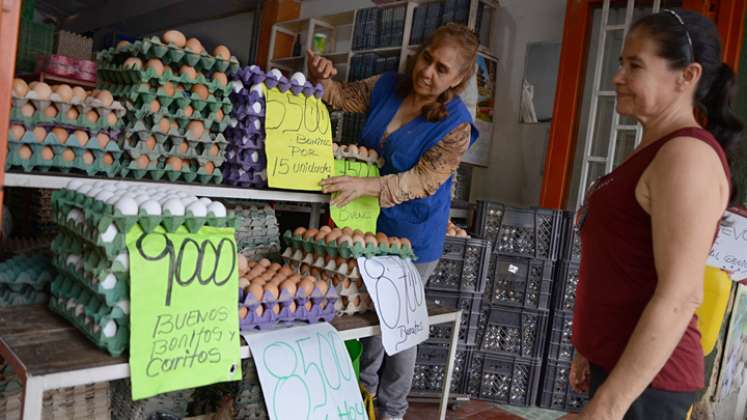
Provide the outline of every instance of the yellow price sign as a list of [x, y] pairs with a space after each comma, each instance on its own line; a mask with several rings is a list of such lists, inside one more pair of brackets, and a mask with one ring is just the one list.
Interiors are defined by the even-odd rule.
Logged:
[[283, 94], [277, 88], [265, 89], [267, 102], [265, 124], [268, 186], [276, 188], [317, 191], [321, 190], [320, 181], [332, 176], [334, 172], [334, 160], [332, 148], [332, 131], [328, 110], [321, 100], [313, 96], [293, 95], [290, 90]]
[[[344, 207], [338, 207], [334, 205], [330, 205], [330, 216], [337, 226], [341, 228], [346, 227], [353, 229], [359, 229], [364, 232], [376, 232], [377, 220], [380, 213], [380, 209], [378, 197], [364, 196], [352, 201]], [[335, 160], [335, 176], [375, 177], [379, 176], [379, 169], [376, 165], [348, 160]]]

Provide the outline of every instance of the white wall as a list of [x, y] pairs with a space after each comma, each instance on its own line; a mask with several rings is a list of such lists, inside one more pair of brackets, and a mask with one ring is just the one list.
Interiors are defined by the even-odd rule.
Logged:
[[222, 44], [228, 47], [232, 54], [237, 57], [242, 65], [250, 64], [248, 58], [252, 43], [257, 41], [252, 38], [254, 12], [242, 13], [223, 18], [193, 23], [174, 28], [184, 33], [189, 37], [195, 37], [199, 39], [207, 51], [211, 52], [218, 45]]
[[504, 7], [499, 9], [494, 20], [493, 51], [500, 59], [497, 70], [498, 79], [496, 108], [494, 113], [495, 125], [489, 168], [476, 168], [474, 172], [471, 199], [493, 200], [521, 205], [538, 205], [545, 159], [550, 123], [526, 124], [519, 123], [519, 109], [522, 80], [524, 75], [527, 44], [535, 42], [562, 42], [566, 0], [507, 0]]

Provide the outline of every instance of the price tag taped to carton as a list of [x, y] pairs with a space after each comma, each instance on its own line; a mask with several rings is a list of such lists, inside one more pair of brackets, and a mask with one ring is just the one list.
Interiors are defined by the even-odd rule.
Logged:
[[203, 227], [197, 234], [190, 233], [183, 227], [170, 234], [160, 226], [150, 233], [144, 233], [137, 223], [126, 236], [130, 263], [131, 331], [129, 360], [132, 379], [132, 399], [136, 400], [175, 390], [192, 388], [216, 383], [241, 379], [239, 322], [236, 304], [238, 300], [238, 284], [237, 251], [232, 228]]
[[275, 188], [316, 191], [321, 190], [320, 181], [332, 176], [334, 172], [334, 158], [332, 148], [332, 134], [330, 117], [326, 106], [317, 97], [292, 94], [290, 90], [284, 93], [275, 88], [269, 90], [265, 88], [267, 104], [265, 125], [268, 185]]
[[[337, 226], [341, 228], [348, 227], [352, 229], [358, 229], [364, 232], [376, 232], [377, 221], [380, 211], [379, 201], [377, 197], [367, 196], [362, 196], [352, 201], [342, 208], [334, 205], [330, 205], [330, 216]], [[375, 177], [379, 177], [379, 169], [376, 165], [360, 162], [348, 160], [335, 160], [335, 176]]]
[[747, 279], [747, 211], [734, 209], [731, 211], [727, 211], [721, 222], [718, 234], [710, 253], [707, 261], [707, 265], [722, 269], [730, 273], [730, 276], [733, 281], [739, 281]]
[[428, 315], [424, 289], [419, 273], [412, 262], [395, 256], [371, 257], [361, 257], [357, 260], [360, 273], [373, 302], [380, 322], [383, 344], [387, 354], [392, 355], [412, 347], [426, 340], [429, 335]]
[[248, 332], [243, 334], [248, 344], [255, 363], [269, 417], [273, 420], [296, 419], [367, 419], [359, 387], [351, 359], [342, 340], [336, 330], [328, 322], [264, 332]]

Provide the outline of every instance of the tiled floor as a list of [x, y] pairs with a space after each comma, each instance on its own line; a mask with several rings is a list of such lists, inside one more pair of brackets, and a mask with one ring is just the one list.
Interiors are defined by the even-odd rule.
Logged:
[[[553, 420], [561, 417], [564, 413], [536, 408], [525, 408], [506, 406], [501, 406], [489, 402], [473, 400], [471, 401], [460, 403], [448, 410], [446, 417], [447, 419], [488, 420]], [[432, 403], [411, 403], [407, 414], [404, 420], [432, 420], [438, 418], [438, 404]]]

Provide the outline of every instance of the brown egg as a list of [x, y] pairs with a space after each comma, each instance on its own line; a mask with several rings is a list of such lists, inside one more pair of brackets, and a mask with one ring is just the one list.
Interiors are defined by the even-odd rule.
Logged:
[[67, 130], [61, 127], [54, 127], [51, 132], [56, 138], [58, 143], [60, 144], [64, 144], [67, 142], [68, 138], [69, 135]]
[[40, 143], [43, 142], [47, 135], [47, 132], [45, 128], [40, 126], [38, 126], [33, 129], [33, 134], [36, 141]]
[[224, 118], [224, 114], [221, 108], [216, 111], [215, 118], [218, 122], [221, 122]]
[[166, 82], [162, 87], [162, 91], [164, 95], [169, 96], [169, 97], [174, 96], [175, 92], [175, 87], [173, 83], [171, 82]]
[[207, 175], [211, 175], [214, 171], [215, 170], [215, 166], [214, 163], [207, 161], [202, 167]]
[[58, 111], [56, 107], [52, 105], [50, 105], [44, 109], [44, 113], [45, 117], [50, 118], [54, 118], [58, 115]]
[[460, 238], [468, 238], [469, 236], [465, 230], [464, 229], [460, 229], [456, 231], [456, 236]]
[[175, 171], [180, 171], [182, 170], [183, 162], [179, 157], [172, 156], [167, 159], [166, 164], [167, 166], [171, 166]]
[[82, 102], [83, 101], [87, 98], [88, 94], [82, 87], [76, 86], [72, 88], [73, 98], [77, 98], [78, 100]]
[[69, 162], [74, 160], [75, 158], [75, 154], [73, 150], [69, 148], [65, 148], [63, 152], [63, 158], [64, 160]]
[[161, 107], [160, 102], [156, 99], [155, 99], [150, 102], [149, 109], [151, 113], [158, 113]]
[[307, 229], [303, 237], [304, 240], [309, 240], [313, 238], [318, 232], [318, 229], [314, 228], [310, 228], [308, 229]]
[[326, 295], [327, 292], [329, 288], [329, 284], [325, 281], [321, 280], [317, 281], [316, 282], [316, 289], [317, 287], [320, 291], [322, 295]]
[[388, 248], [390, 247], [390, 243], [388, 238], [382, 238], [382, 239], [377, 242], [379, 242], [379, 246]]
[[244, 255], [240, 254], [237, 254], [237, 258], [238, 270], [239, 274], [242, 274], [246, 272], [249, 268], [249, 264], [247, 259]]
[[66, 113], [65, 116], [66, 119], [72, 121], [76, 121], [79, 117], [79, 113], [77, 109], [71, 107]]
[[293, 274], [293, 270], [290, 267], [286, 266], [282, 266], [278, 272], [284, 275], [289, 276]]
[[186, 65], [182, 65], [184, 66], [181, 66], [179, 71], [180, 75], [186, 77], [187, 80], [194, 80], [197, 76], [196, 70], [192, 67]]
[[246, 278], [244, 277], [240, 277], [239, 280], [239, 287], [242, 289], [244, 289], [250, 285], [250, 281]]
[[204, 133], [205, 128], [203, 122], [198, 120], [193, 120], [188, 124], [187, 129], [188, 132], [191, 132], [191, 135], [195, 138], [201, 138]]
[[34, 106], [29, 103], [27, 103], [22, 106], [21, 111], [22, 116], [29, 118], [32, 117], [36, 110], [35, 110]]
[[277, 286], [269, 283], [264, 286], [264, 291], [265, 291], [270, 293], [274, 299], [278, 299], [279, 295], [279, 291]]
[[212, 77], [212, 80], [218, 83], [219, 86], [223, 87], [227, 85], [228, 81], [226, 74], [221, 72], [215, 72]]
[[256, 284], [252, 284], [249, 288], [249, 293], [251, 293], [257, 301], [262, 301], [264, 290], [262, 286]]
[[292, 280], [288, 279], [289, 280], [285, 280], [280, 284], [281, 294], [283, 289], [284, 290], [291, 296], [295, 296], [297, 290], [297, 286], [296, 285]]
[[316, 241], [324, 241], [326, 236], [328, 235], [328, 232], [323, 231], [319, 231], [314, 237], [313, 239]]
[[146, 169], [150, 163], [150, 159], [145, 155], [140, 155], [136, 160], [136, 166], [140, 169]]
[[295, 229], [293, 233], [293, 236], [298, 237], [303, 237], [306, 231], [306, 228], [304, 227], [299, 227]]
[[168, 133], [170, 128], [170, 123], [168, 119], [167, 118], [163, 118], [159, 121], [158, 125], [160, 133]]
[[184, 48], [186, 43], [186, 39], [185, 35], [181, 32], [176, 30], [169, 30], [162, 35], [162, 41], [167, 44], [172, 44], [179, 48]]
[[114, 158], [112, 154], [113, 153], [105, 153], [102, 158], [103, 163], [108, 166], [111, 166], [114, 162]]
[[31, 148], [27, 145], [23, 145], [19, 148], [18, 153], [19, 157], [23, 160], [28, 160], [31, 158], [32, 152]]
[[104, 149], [108, 144], [110, 140], [110, 138], [106, 133], [102, 132], [96, 135], [96, 137], [99, 148]]
[[247, 318], [248, 314], [249, 311], [247, 307], [243, 306], [239, 309], [239, 316], [242, 320]]
[[345, 227], [343, 228], [342, 229], [342, 233], [346, 235], [350, 235], [352, 238], [352, 236], [354, 232], [351, 227]]
[[208, 154], [213, 157], [215, 157], [219, 155], [220, 149], [217, 145], [213, 144], [208, 151]]
[[187, 105], [184, 109], [183, 107], [183, 113], [186, 117], [190, 117], [193, 115], [194, 111], [193, 107], [191, 105]]
[[272, 270], [273, 272], [277, 272], [283, 267], [278, 263], [273, 263], [269, 266], [269, 270]]
[[98, 113], [96, 111], [92, 110], [91, 110], [86, 113], [86, 120], [91, 123], [95, 124], [98, 121], [99, 117]]
[[352, 238], [353, 245], [360, 244], [358, 245], [365, 246], [365, 239], [363, 235], [359, 234], [354, 234]]
[[306, 277], [298, 284], [298, 288], [301, 292], [301, 296], [304, 297], [310, 296], [314, 288], [315, 284], [315, 279], [312, 277]]
[[110, 107], [113, 103], [113, 97], [111, 93], [107, 90], [100, 90], [96, 95], [96, 99], [97, 99], [105, 105], [103, 106]]
[[13, 79], [12, 86], [12, 95], [18, 97], [25, 97], [29, 90], [29, 87], [25, 81], [21, 79]]
[[66, 84], [59, 84], [61, 85], [56, 85], [52, 87], [52, 91], [64, 102], [70, 102], [72, 98], [73, 94], [72, 88]]
[[406, 238], [401, 238], [401, 240], [402, 246], [403, 246], [407, 249], [412, 249], [412, 245], [410, 240]]
[[189, 148], [188, 142], [184, 141], [177, 146], [177, 151], [182, 154], [186, 154], [188, 152]]
[[188, 50], [198, 54], [202, 54], [205, 51], [204, 48], [199, 40], [195, 38], [189, 38], [191, 39], [187, 40], [184, 48]]
[[38, 98], [41, 99], [47, 99], [51, 96], [52, 91], [49, 85], [43, 82], [39, 82], [33, 85], [33, 91], [36, 92]]
[[223, 45], [218, 45], [213, 51], [213, 55], [224, 60], [229, 60], [231, 56], [230, 51], [227, 47]]
[[157, 143], [155, 138], [151, 135], [144, 141], [144, 143], [147, 149], [152, 151], [153, 150], [154, 150]]
[[158, 59], [152, 58], [147, 61], [145, 66], [147, 71], [147, 69], [152, 69], [153, 73], [158, 76], [162, 76], [164, 72], [164, 65], [162, 61]]
[[111, 112], [108, 115], [107, 113], [106, 121], [109, 126], [114, 126], [117, 122], [117, 117], [115, 113]]
[[42, 149], [41, 153], [42, 159], [47, 160], [52, 160], [54, 157], [54, 153], [51, 147], [47, 146]]
[[170, 119], [169, 121], [169, 125], [170, 129], [174, 129], [178, 131], [179, 131], [179, 126], [176, 120], [174, 119]]
[[338, 240], [342, 234], [342, 232], [338, 231], [334, 231], [330, 232], [326, 235], [325, 240], [327, 244], [331, 244]]
[[272, 262], [270, 260], [266, 258], [262, 258], [258, 263], [258, 265], [259, 265], [266, 268], [271, 266], [272, 264]]
[[395, 247], [401, 247], [402, 245], [402, 243], [400, 239], [396, 237], [389, 237], [389, 240], [390, 246]]
[[25, 133], [26, 131], [25, 127], [23, 125], [15, 124], [10, 126], [10, 130], [13, 135], [14, 139], [21, 139]]
[[350, 235], [344, 234], [338, 238], [337, 243], [338, 246], [346, 245], [351, 246], [353, 245], [353, 241]]
[[123, 66], [126, 68], [131, 68], [137, 70], [141, 70], [143, 66], [142, 60], [140, 58], [134, 57], [130, 57], [124, 61]]
[[371, 236], [366, 236], [365, 239], [365, 244], [368, 245], [370, 244], [371, 245], [375, 247], [376, 247], [380, 244], [379, 243], [375, 237]]
[[83, 154], [83, 160], [85, 164], [89, 165], [93, 163], [94, 161], [94, 155], [89, 151], [85, 151]]
[[201, 84], [196, 84], [191, 87], [191, 92], [195, 94], [202, 100], [207, 100], [209, 93], [209, 92], [206, 86]]
[[88, 133], [82, 130], [77, 130], [73, 132], [73, 136], [74, 136], [81, 146], [85, 146], [88, 143], [89, 139]]

